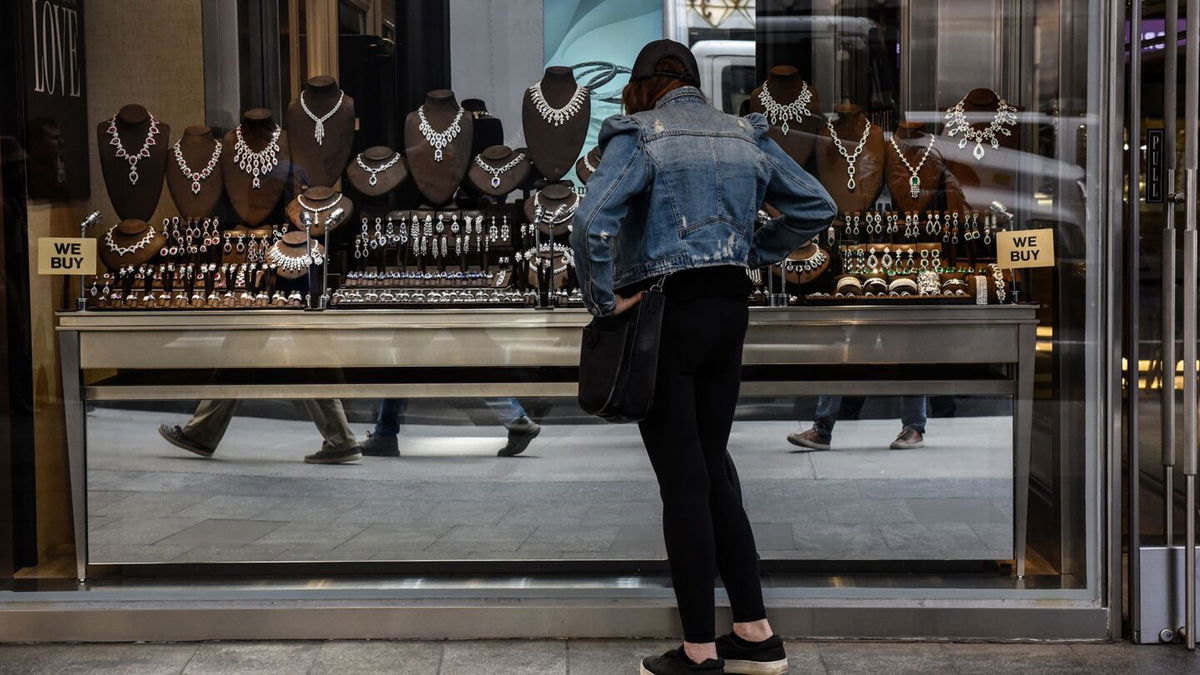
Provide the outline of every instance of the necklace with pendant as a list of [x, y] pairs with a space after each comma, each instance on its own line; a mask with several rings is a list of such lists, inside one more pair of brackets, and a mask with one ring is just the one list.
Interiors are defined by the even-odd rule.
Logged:
[[136, 185], [139, 178], [137, 166], [140, 161], [150, 156], [150, 148], [156, 145], [155, 137], [159, 134], [158, 122], [152, 114], [147, 113], [149, 118], [149, 126], [146, 138], [138, 152], [130, 155], [123, 145], [120, 139], [117, 126], [118, 115], [116, 114], [112, 117], [106, 131], [110, 136], [110, 145], [116, 147], [115, 156], [119, 159], [123, 159], [129, 162], [129, 171], [128, 178], [131, 185]]
[[104, 237], [106, 248], [120, 256], [128, 256], [146, 247], [154, 238], [156, 233], [153, 226], [148, 226], [144, 235], [141, 239], [126, 247], [119, 246], [113, 239], [113, 233], [117, 228], [115, 227], [107, 231]]
[[763, 81], [760, 91], [759, 98], [769, 122], [774, 125], [782, 122], [781, 131], [785, 137], [789, 131], [789, 121], [802, 121], [805, 117], [812, 116], [808, 106], [812, 98], [812, 93], [807, 82], [803, 82], [801, 91], [795, 100], [787, 104], [781, 104], [774, 99], [769, 91], [767, 82]]
[[339, 194], [335, 200], [324, 206], [313, 207], [306, 203], [303, 195], [297, 195], [297, 203], [305, 210], [316, 215], [328, 210], [332, 208], [341, 202], [343, 198], [343, 194]]
[[974, 128], [966, 118], [965, 97], [946, 112], [946, 134], [951, 137], [962, 135], [957, 147], [963, 150], [969, 142], [974, 142], [975, 146], [972, 154], [977, 161], [982, 160], [985, 154], [983, 144], [987, 143], [994, 149], [998, 149], [1000, 145], [998, 135], [1011, 136], [1010, 127], [1017, 125], [1017, 109], [1009, 104], [1003, 99], [999, 99], [997, 111], [988, 126], [981, 130]]
[[848, 177], [847, 188], [852, 191], [856, 188], [855, 174], [857, 161], [864, 149], [871, 127], [870, 118], [864, 118], [866, 122], [859, 142], [853, 153], [848, 152], [839, 137], [830, 119], [826, 117], [826, 124], [833, 142], [838, 152], [847, 161], [847, 173]]
[[356, 164], [369, 175], [369, 184], [374, 187], [378, 182], [378, 175], [395, 165], [401, 159], [401, 154], [397, 152], [383, 164], [377, 168], [370, 167], [364, 161], [361, 152], [356, 158]]
[[300, 95], [300, 102], [303, 112], [315, 123], [314, 136], [319, 146], [323, 144], [325, 133], [324, 123], [330, 119], [340, 108], [344, 99], [344, 91], [339, 90], [339, 97], [336, 103], [331, 110], [324, 115], [319, 117], [312, 112], [307, 105], [304, 99], [304, 91]]
[[896, 140], [895, 133], [890, 138], [891, 144], [910, 174], [909, 185], [910, 191], [910, 195], [914, 200], [920, 196], [920, 185], [919, 172], [929, 156], [936, 137], [932, 134], [929, 134], [929, 141], [923, 153], [919, 162], [915, 168], [908, 161]]
[[444, 131], [435, 131], [426, 117], [423, 105], [417, 110], [419, 121], [419, 131], [426, 140], [434, 149], [434, 160], [439, 163], [444, 158], [443, 149], [451, 144], [461, 131], [460, 123], [464, 113], [464, 109], [460, 107], [450, 125]]
[[261, 185], [260, 177], [268, 174], [274, 169], [278, 162], [278, 154], [280, 150], [278, 143], [282, 130], [280, 126], [276, 125], [265, 148], [258, 151], [251, 150], [245, 140], [241, 124], [235, 130], [236, 139], [234, 160], [240, 169], [252, 177], [252, 189], [259, 189]]
[[573, 117], [578, 113], [589, 94], [588, 88], [581, 84], [577, 84], [576, 90], [566, 104], [561, 107], [555, 107], [550, 104], [545, 97], [539, 82], [529, 87], [531, 98], [539, 115], [548, 123], [554, 126], [560, 126]]
[[524, 153], [518, 153], [513, 159], [501, 167], [495, 168], [483, 161], [482, 155], [476, 155], [475, 162], [477, 166], [492, 176], [490, 184], [493, 189], [499, 188], [501, 181], [500, 176], [509, 171], [526, 158]]
[[201, 183], [208, 178], [216, 167], [222, 148], [221, 140], [216, 140], [213, 152], [206, 166], [198, 172], [191, 170], [184, 157], [181, 150], [182, 139], [173, 146], [174, 157], [183, 175], [191, 181], [191, 192], [198, 195], [201, 190]]

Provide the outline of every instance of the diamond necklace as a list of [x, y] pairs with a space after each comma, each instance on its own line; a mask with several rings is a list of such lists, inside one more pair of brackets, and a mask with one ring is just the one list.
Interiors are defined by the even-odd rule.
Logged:
[[235, 131], [236, 139], [234, 160], [242, 171], [252, 176], [252, 188], [257, 189], [261, 187], [260, 177], [268, 174], [277, 166], [279, 149], [278, 143], [282, 130], [280, 126], [276, 125], [265, 148], [259, 151], [252, 151], [247, 144], [243, 135], [242, 127], [240, 124]]
[[181, 138], [173, 147], [175, 159], [185, 178], [191, 180], [191, 190], [193, 194], [199, 194], [201, 190], [201, 183], [211, 175], [217, 164], [222, 148], [221, 140], [216, 140], [213, 152], [206, 166], [198, 172], [192, 171], [186, 162], [181, 150]]
[[574, 200], [568, 204], [566, 201], [562, 203], [552, 211], [548, 211], [541, 203], [541, 191], [535, 194], [534, 222], [552, 226], [561, 224], [568, 221], [573, 218], [580, 202], [579, 194], [573, 192]]
[[402, 156], [397, 151], [394, 155], [378, 168], [373, 168], [367, 165], [363, 160], [363, 154], [360, 153], [356, 158], [356, 162], [359, 167], [369, 174], [369, 184], [374, 187], [378, 182], [378, 175], [395, 165], [399, 161]]
[[138, 241], [127, 247], [121, 247], [115, 243], [112, 236], [117, 227], [114, 227], [106, 232], [104, 239], [106, 248], [120, 256], [126, 256], [136, 252], [146, 247], [153, 239], [156, 233], [154, 227], [151, 225], [147, 227], [145, 235]]
[[768, 83], [764, 81], [760, 90], [759, 99], [764, 108], [765, 114], [771, 124], [777, 124], [782, 121], [781, 132], [786, 136], [789, 131], [789, 121], [800, 121], [805, 117], [812, 116], [808, 106], [812, 98], [812, 93], [807, 82], [802, 81], [802, 88], [796, 99], [787, 104], [781, 104], [772, 97], [768, 89]]
[[498, 188], [501, 183], [500, 176], [513, 168], [522, 161], [525, 157], [524, 153], [518, 153], [513, 159], [500, 168], [496, 168], [483, 162], [482, 154], [475, 157], [475, 164], [493, 177], [490, 182], [492, 188]]
[[339, 97], [336, 103], [330, 111], [321, 117], [317, 117], [308, 107], [304, 99], [304, 92], [302, 91], [300, 95], [300, 102], [303, 112], [315, 123], [314, 136], [319, 146], [323, 144], [325, 133], [324, 123], [327, 121], [339, 110], [344, 98], [344, 91], [339, 89]]
[[267, 250], [266, 261], [286, 271], [296, 272], [304, 270], [311, 266], [321, 265], [324, 260], [319, 243], [311, 245], [311, 251], [299, 256], [293, 256], [283, 253], [280, 247], [280, 242], [276, 242]]
[[919, 172], [928, 158], [936, 137], [932, 134], [929, 134], [929, 142], [923, 153], [919, 162], [915, 168], [912, 167], [897, 143], [895, 134], [892, 134], [890, 138], [891, 144], [906, 167], [910, 174], [909, 185], [910, 191], [910, 195], [914, 200], [920, 196], [920, 185]]
[[464, 109], [459, 107], [453, 120], [445, 130], [439, 132], [434, 130], [425, 115], [423, 105], [418, 108], [419, 130], [428, 143], [434, 148], [434, 160], [440, 162], [443, 158], [443, 149], [451, 144], [461, 131], [460, 122], [464, 114]]
[[871, 128], [870, 118], [864, 118], [866, 123], [860, 140], [853, 153], [849, 153], [839, 138], [830, 119], [826, 118], [825, 122], [837, 150], [847, 163], [847, 173], [848, 177], [847, 188], [852, 191], [856, 188], [855, 174], [856, 170], [856, 162], [863, 151]]
[[344, 195], [339, 194], [337, 198], [325, 206], [315, 207], [306, 204], [303, 195], [297, 195], [297, 203], [306, 210], [314, 214], [318, 214], [332, 208], [342, 201]]
[[994, 150], [1001, 146], [997, 134], [1012, 136], [1009, 127], [1017, 125], [1017, 109], [1009, 104], [1002, 98], [998, 99], [998, 108], [993, 118], [986, 128], [980, 130], [973, 127], [966, 118], [965, 98], [946, 111], [946, 134], [951, 137], [961, 134], [962, 138], [958, 141], [958, 148], [964, 149], [970, 140], [976, 144], [972, 153], [977, 161], [982, 159], [985, 154], [983, 143], [988, 142]]
[[138, 152], [131, 155], [124, 147], [120, 139], [117, 126], [118, 113], [112, 117], [106, 131], [110, 136], [110, 145], [116, 147], [115, 157], [127, 160], [130, 166], [128, 178], [131, 185], [136, 185], [139, 177], [137, 166], [139, 161], [150, 157], [150, 148], [156, 144], [155, 136], [159, 134], [158, 122], [152, 114], [147, 113], [150, 122], [146, 138]]
[[555, 126], [560, 126], [578, 113], [589, 94], [588, 88], [578, 83], [574, 93], [566, 104], [560, 108], [552, 106], [545, 97], [539, 82], [532, 85], [528, 90], [539, 114], [546, 122]]

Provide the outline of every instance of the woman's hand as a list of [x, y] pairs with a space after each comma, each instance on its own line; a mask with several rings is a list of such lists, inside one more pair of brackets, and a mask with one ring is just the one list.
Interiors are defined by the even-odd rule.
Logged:
[[627, 299], [619, 295], [615, 296], [615, 309], [612, 316], [617, 316], [627, 311], [639, 303], [642, 299], [646, 292], [642, 291]]

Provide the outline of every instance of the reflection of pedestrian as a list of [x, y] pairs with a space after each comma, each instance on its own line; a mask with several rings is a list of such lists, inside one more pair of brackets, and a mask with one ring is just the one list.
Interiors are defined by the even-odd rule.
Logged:
[[[831, 449], [832, 432], [842, 410], [844, 401], [847, 406], [856, 405], [861, 408], [864, 397], [819, 396], [813, 426], [806, 431], [789, 434], [788, 441], [806, 451], [822, 451]], [[910, 449], [923, 447], [927, 416], [926, 396], [900, 396], [902, 431], [890, 445], [890, 449]]]
[[[227, 429], [237, 405], [237, 400], [207, 400], [200, 403], [189, 421], [183, 426], [160, 425], [158, 429], [161, 436], [171, 444], [204, 457], [212, 457]], [[340, 399], [307, 400], [301, 401], [324, 439], [319, 452], [305, 456], [304, 462], [314, 464], [333, 464], [349, 462], [361, 459], [362, 453], [355, 436], [348, 424]]]
[[[515, 398], [497, 398], [484, 401], [505, 427], [508, 433], [507, 444], [498, 451], [497, 455], [503, 457], [514, 456], [523, 452], [540, 432], [540, 426], [529, 417], [519, 401]], [[368, 438], [362, 445], [362, 454], [369, 456], [396, 457], [400, 455], [398, 441], [398, 436], [407, 404], [406, 399], [382, 399], [374, 429], [368, 432]]]

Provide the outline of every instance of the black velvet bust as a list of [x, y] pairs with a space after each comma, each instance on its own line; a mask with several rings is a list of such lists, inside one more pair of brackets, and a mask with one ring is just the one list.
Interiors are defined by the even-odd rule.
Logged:
[[285, 127], [289, 133], [292, 159], [294, 165], [293, 176], [297, 193], [310, 186], [332, 186], [341, 177], [349, 161], [354, 138], [355, 116], [354, 101], [339, 88], [336, 80], [328, 76], [317, 76], [308, 80], [301, 96], [305, 105], [319, 119], [338, 106], [337, 110], [323, 124], [324, 136], [319, 144], [316, 138], [316, 123], [304, 112], [300, 99], [291, 102], [285, 114]]
[[[437, 152], [419, 130], [419, 114], [414, 111], [407, 116], [405, 126], [406, 157], [409, 165], [409, 170], [419, 190], [430, 206], [439, 207], [450, 202], [466, 174], [472, 157], [473, 123], [472, 115], [464, 111], [459, 119], [460, 131], [441, 152], [441, 160], [436, 160]], [[434, 132], [444, 132], [449, 128], [461, 109], [452, 90], [435, 90], [428, 93], [422, 108], [427, 119]]]
[[[223, 145], [210, 175], [206, 179], [194, 181], [184, 173], [177, 160], [172, 146], [166, 169], [166, 180], [168, 189], [181, 217], [189, 219], [201, 219], [211, 216], [224, 191], [223, 174], [220, 155], [232, 150]], [[213, 137], [211, 129], [206, 126], [188, 126], [177, 144], [189, 171], [195, 174], [202, 172], [217, 152], [217, 140]], [[192, 191], [195, 186], [200, 187], [198, 192]]]
[[[532, 171], [527, 149], [519, 149], [515, 150], [503, 145], [495, 145], [485, 149], [479, 155], [477, 161], [473, 160], [466, 176], [471, 186], [484, 194], [495, 198], [502, 199], [525, 183], [528, 179]], [[498, 170], [514, 161], [517, 163], [512, 168], [496, 176], [480, 167], [479, 162]]]
[[[546, 180], [552, 182], [562, 179], [575, 163], [586, 140], [591, 116], [590, 93], [586, 94], [578, 111], [560, 125], [547, 122], [538, 111], [531, 88], [525, 92], [522, 112], [523, 130], [533, 164]], [[547, 103], [551, 106], [558, 108], [566, 106], [576, 92], [578, 85], [570, 68], [559, 66], [552, 66], [546, 70], [539, 84]]]
[[[257, 188], [253, 188], [253, 177], [235, 163], [237, 137], [235, 129], [227, 133], [224, 139], [225, 149], [222, 153], [221, 165], [225, 188], [235, 212], [246, 225], [252, 227], [258, 225], [272, 213], [284, 192], [290, 173], [290, 150], [288, 134], [282, 131], [277, 142], [279, 148], [276, 164], [269, 173], [259, 178], [261, 185]], [[241, 126], [246, 143], [251, 151], [260, 151], [265, 148], [277, 126], [269, 110], [260, 108], [249, 110], [243, 114]]]
[[[123, 220], [130, 219], [149, 220], [153, 215], [161, 195], [170, 145], [170, 127], [161, 121], [156, 121], [157, 132], [147, 145], [147, 140], [151, 126], [151, 114], [140, 104], [128, 104], [121, 108], [113, 122], [122, 147], [129, 156], [136, 156], [146, 147], [149, 155], [137, 160], [135, 166], [127, 159], [117, 157], [118, 148], [109, 132], [110, 119], [102, 120], [97, 127], [98, 151], [101, 169], [107, 192], [117, 216]], [[136, 173], [131, 175], [131, 167], [135, 167]]]

